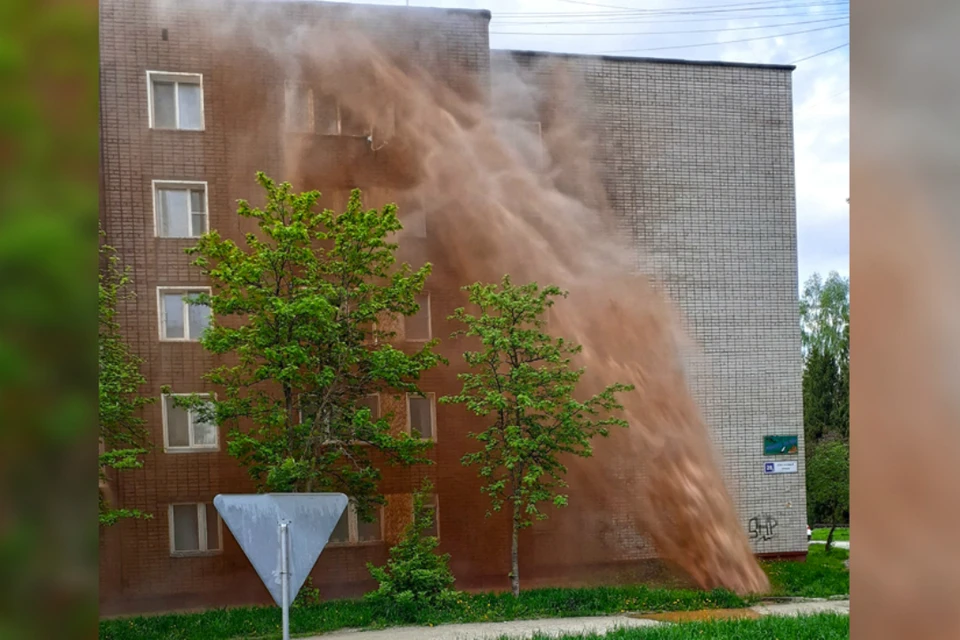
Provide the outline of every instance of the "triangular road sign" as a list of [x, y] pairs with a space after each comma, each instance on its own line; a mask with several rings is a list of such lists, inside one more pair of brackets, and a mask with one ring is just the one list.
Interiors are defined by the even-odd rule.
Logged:
[[289, 601], [293, 600], [311, 571], [348, 503], [347, 495], [339, 493], [293, 493], [285, 494], [216, 495], [213, 504], [250, 561], [277, 604], [282, 607], [280, 523], [288, 523]]

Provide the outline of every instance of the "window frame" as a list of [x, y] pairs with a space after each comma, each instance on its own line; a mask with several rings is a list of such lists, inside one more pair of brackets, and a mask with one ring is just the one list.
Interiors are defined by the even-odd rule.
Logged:
[[208, 286], [189, 286], [163, 285], [157, 286], [158, 320], [159, 338], [161, 342], [199, 342], [199, 336], [195, 337], [189, 336], [189, 305], [184, 304], [184, 325], [185, 337], [181, 338], [170, 338], [165, 336], [166, 325], [163, 301], [163, 297], [165, 293], [174, 293], [178, 292], [186, 294], [206, 293], [212, 295], [212, 288]]
[[427, 298], [426, 304], [427, 320], [427, 338], [410, 338], [407, 332], [406, 319], [412, 316], [403, 316], [404, 320], [404, 332], [403, 337], [405, 342], [422, 343], [428, 342], [433, 339], [432, 326], [432, 296], [430, 292], [424, 291], [417, 295], [425, 295]]
[[412, 426], [410, 402], [410, 397], [422, 397], [430, 400], [430, 411], [432, 432], [430, 438], [422, 438], [437, 443], [437, 422], [436, 409], [437, 405], [435, 392], [423, 392], [421, 393], [405, 393], [406, 411], [406, 433], [412, 437]]
[[[284, 131], [289, 134], [312, 135], [331, 137], [339, 137], [365, 139], [369, 139], [376, 135], [376, 122], [366, 122], [367, 131], [361, 134], [343, 133], [343, 124], [342, 101], [336, 96], [320, 92], [321, 97], [328, 96], [336, 102], [336, 133], [319, 133], [317, 129], [316, 115], [317, 99], [317, 92], [314, 86], [305, 83], [284, 81]], [[309, 127], [304, 130], [295, 129], [290, 127], [287, 99], [292, 88], [306, 89], [308, 97]], [[395, 110], [391, 102], [391, 117], [394, 122], [391, 131], [395, 129]]]
[[[168, 504], [168, 529], [170, 557], [192, 557], [217, 555], [223, 553], [223, 521], [218, 512], [214, 509], [217, 514], [217, 528], [219, 540], [219, 549], [204, 548], [208, 546], [207, 533], [208, 529], [206, 515], [208, 505], [212, 507], [212, 503], [198, 502], [177, 502]], [[174, 506], [196, 506], [198, 514], [198, 539], [201, 549], [193, 551], [177, 550], [175, 546]]]
[[379, 511], [380, 539], [369, 541], [359, 541], [358, 532], [359, 519], [356, 512], [354, 500], [350, 499], [346, 510], [348, 521], [348, 541], [336, 541], [328, 540], [327, 547], [341, 548], [371, 546], [385, 543], [385, 523], [384, 521], [385, 509], [382, 505], [378, 507]]
[[[382, 403], [381, 396], [380, 392], [376, 392], [370, 393], [364, 395], [365, 398], [372, 397], [376, 397], [376, 404], [377, 420], [382, 419]], [[367, 444], [365, 443], [359, 443], [362, 444]]]
[[[147, 86], [148, 129], [162, 131], [173, 131], [200, 132], [205, 131], [205, 94], [202, 73], [188, 72], [176, 72], [153, 70], [146, 70]], [[154, 85], [155, 80], [175, 83], [175, 127], [170, 129], [157, 127], [155, 120]], [[180, 127], [179, 86], [181, 84], [197, 84], [200, 89], [200, 129], [185, 129]]]
[[[441, 539], [440, 521], [439, 514], [439, 493], [432, 493], [427, 495], [427, 497], [431, 502], [434, 513], [434, 520], [436, 528], [436, 537], [438, 541]], [[413, 515], [412, 508], [411, 510], [411, 519]]]
[[[416, 241], [425, 241], [428, 237], [428, 230], [426, 210], [423, 203], [423, 198], [416, 196], [406, 198], [400, 211], [404, 213], [400, 220], [404, 225], [403, 230], [408, 237]], [[416, 227], [417, 231], [414, 231], [415, 227], [411, 224], [409, 225], [405, 223], [414, 219], [415, 217], [419, 218], [421, 224]], [[418, 232], [422, 227], [422, 234]]]
[[[156, 238], [176, 240], [197, 239], [201, 236], [161, 236], [160, 214], [158, 203], [158, 191], [163, 189], [192, 191], [199, 187], [203, 189], [205, 225], [205, 233], [210, 231], [209, 189], [207, 181], [169, 180], [155, 179], [150, 181], [153, 200], [154, 233]], [[188, 214], [188, 226], [192, 229], [192, 218], [193, 214], [192, 209]]]
[[[214, 424], [216, 436], [216, 445], [200, 445], [192, 444], [185, 446], [173, 446], [169, 444], [167, 397], [188, 397], [194, 395], [212, 400], [216, 398], [216, 394], [203, 392], [205, 393], [173, 393], [161, 394], [162, 429], [163, 435], [164, 452], [173, 454], [184, 453], [213, 452], [220, 450], [220, 436], [219, 425]], [[191, 442], [195, 440], [194, 435], [194, 427], [193, 412], [188, 409], [188, 436]]]
[[396, 136], [396, 123], [397, 121], [396, 104], [392, 102], [386, 104], [385, 114], [383, 116], [386, 120], [386, 124], [378, 124], [378, 119], [371, 123], [371, 129], [370, 136], [375, 140], [380, 137], [387, 142]]
[[[301, 83], [286, 81], [284, 84], [284, 131], [287, 133], [309, 135], [316, 135], [316, 119], [315, 100], [313, 87], [309, 85]], [[291, 92], [296, 90], [306, 90], [307, 98], [307, 106], [309, 127], [302, 129], [291, 128], [290, 113], [290, 106], [288, 102]], [[338, 132], [339, 130], [339, 108], [338, 110]]]

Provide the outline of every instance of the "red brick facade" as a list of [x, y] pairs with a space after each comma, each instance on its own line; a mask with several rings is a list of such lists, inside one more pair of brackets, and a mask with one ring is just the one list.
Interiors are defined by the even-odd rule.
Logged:
[[[113, 0], [101, 3], [101, 115], [103, 198], [102, 220], [109, 241], [133, 271], [136, 299], [123, 304], [120, 317], [124, 332], [145, 362], [146, 392], [158, 399], [165, 384], [175, 393], [210, 392], [201, 376], [217, 362], [195, 342], [166, 342], [159, 339], [157, 287], [206, 285], [183, 251], [192, 240], [156, 237], [152, 181], [205, 182], [210, 226], [237, 240], [246, 229], [234, 211], [237, 198], [260, 199], [253, 172], [261, 169], [274, 178], [292, 180], [298, 189], [317, 188], [325, 192], [323, 203], [337, 207], [349, 186], [363, 187], [370, 205], [403, 198], [402, 156], [374, 152], [364, 138], [318, 136], [305, 144], [299, 170], [291, 170], [276, 136], [283, 117], [284, 73], [270, 55], [207, 31], [260, 3], [169, 3], [161, 7], [141, 0]], [[126, 521], [104, 532], [101, 543], [101, 606], [104, 615], [269, 601], [267, 593], [229, 532], [223, 528], [221, 552], [179, 558], [171, 554], [169, 504], [211, 502], [216, 494], [254, 491], [245, 471], [226, 453], [223, 432], [216, 452], [165, 453], [161, 402], [145, 409], [154, 447], [143, 468], [114, 477], [109, 490], [117, 505], [151, 513], [150, 520]], [[487, 507], [473, 470], [464, 469], [458, 461], [468, 445], [466, 433], [477, 426], [460, 408], [437, 406], [436, 466], [408, 470], [386, 469], [382, 490], [391, 500], [384, 517], [385, 542], [327, 548], [312, 576], [325, 597], [358, 594], [372, 585], [365, 563], [382, 563], [409, 507], [409, 494], [425, 472], [434, 478], [439, 498], [441, 551], [452, 553], [452, 566], [461, 588], [499, 588], [507, 586], [509, 536], [505, 518], [484, 518]], [[347, 7], [317, 3], [284, 3], [284, 10], [305, 20], [348, 20], [383, 38], [397, 19], [409, 20], [416, 33], [395, 46], [458, 91], [483, 88], [489, 67], [488, 12], [389, 9], [382, 7], [360, 20]], [[148, 72], [202, 74], [203, 131], [161, 130], [149, 127], [148, 76]], [[458, 282], [447, 282], [439, 268], [429, 282], [433, 336], [447, 336], [454, 329], [445, 319], [462, 301]], [[442, 350], [453, 366], [426, 374], [421, 387], [439, 397], [460, 390], [455, 378], [460, 352], [449, 340]], [[414, 263], [430, 258], [430, 234], [425, 240], [406, 240], [402, 257]], [[398, 420], [405, 421], [403, 402], [396, 404]]]

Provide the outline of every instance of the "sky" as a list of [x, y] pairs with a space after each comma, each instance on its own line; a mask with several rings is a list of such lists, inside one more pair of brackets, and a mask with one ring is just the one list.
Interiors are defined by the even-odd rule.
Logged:
[[849, 0], [408, 0], [364, 0], [364, 4], [402, 5], [488, 9], [493, 14], [490, 26], [491, 48], [762, 63], [795, 64], [793, 87], [799, 286], [816, 271], [825, 277], [831, 270], [849, 278]]

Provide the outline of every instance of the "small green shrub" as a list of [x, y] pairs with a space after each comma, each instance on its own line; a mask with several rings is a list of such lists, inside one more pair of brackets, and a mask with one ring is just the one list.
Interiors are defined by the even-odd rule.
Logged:
[[390, 551], [390, 556], [385, 566], [377, 567], [369, 563], [367, 567], [379, 586], [377, 590], [366, 595], [365, 599], [380, 606], [393, 617], [412, 618], [423, 605], [434, 607], [450, 603], [457, 595], [452, 589], [455, 578], [449, 568], [449, 554], [438, 555], [435, 550], [439, 543], [437, 537], [425, 535], [425, 531], [431, 526], [432, 514], [423, 499], [433, 489], [429, 480], [425, 480], [420, 489], [413, 496], [413, 518], [404, 530], [401, 540]]
[[319, 588], [314, 587], [311, 577], [308, 576], [296, 597], [291, 604], [291, 608], [299, 608], [318, 605], [321, 601], [321, 596]]

